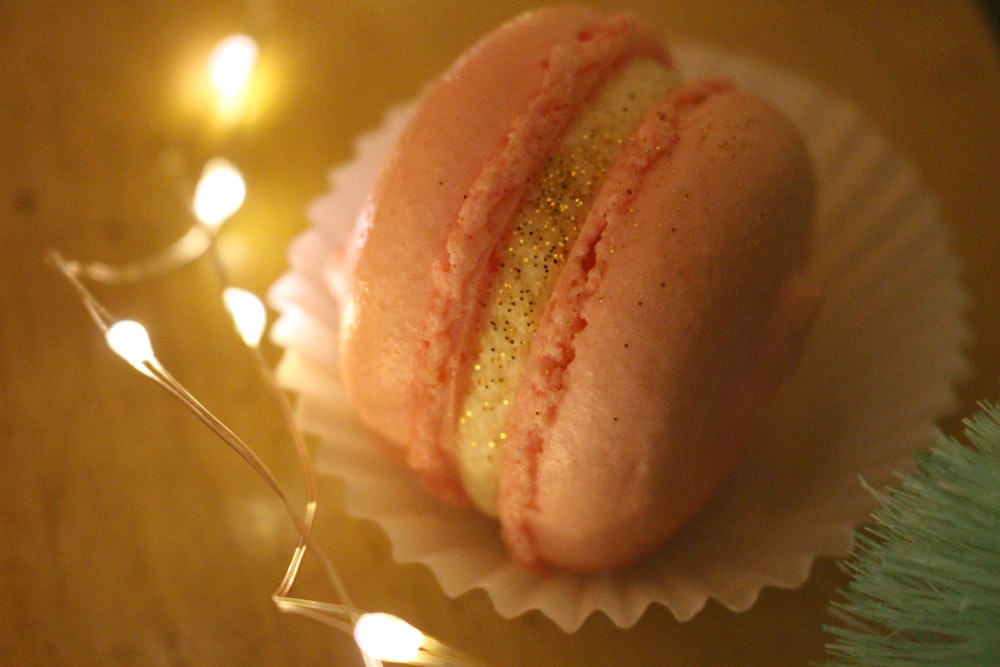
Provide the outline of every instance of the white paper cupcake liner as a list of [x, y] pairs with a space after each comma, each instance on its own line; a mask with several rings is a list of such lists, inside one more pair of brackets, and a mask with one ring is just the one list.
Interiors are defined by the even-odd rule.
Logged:
[[798, 368], [777, 397], [733, 476], [688, 528], [657, 554], [634, 567], [600, 575], [529, 571], [510, 561], [494, 523], [470, 509], [443, 504], [427, 494], [392, 452], [363, 429], [346, 401], [338, 378], [336, 308], [321, 276], [322, 261], [345, 239], [413, 105], [390, 110], [380, 127], [358, 139], [355, 159], [331, 173], [331, 191], [310, 208], [311, 226], [290, 247], [290, 270], [272, 287], [271, 302], [281, 313], [271, 336], [287, 350], [278, 370], [281, 383], [298, 394], [301, 427], [321, 437], [320, 470], [343, 479], [348, 513], [377, 522], [389, 537], [396, 560], [426, 564], [449, 597], [483, 587], [502, 616], [513, 617], [537, 608], [567, 632], [576, 630], [591, 613], [601, 611], [622, 628], [635, 624], [650, 604], [663, 604], [681, 621], [692, 618], [711, 597], [737, 612], [751, 607], [763, 586], [796, 587], [805, 581], [818, 556], [844, 557], [852, 549], [855, 526], [869, 517], [877, 502], [858, 480], [891, 485], [893, 472], [913, 468], [913, 452], [935, 438], [935, 421], [957, 407], [953, 386], [969, 372], [962, 349], [969, 336], [962, 316], [968, 300], [959, 278], [960, 269], [936, 205], [911, 166], [850, 106], [807, 83], [750, 59], [683, 42], [672, 47], [680, 68], [688, 78], [723, 74], [785, 111], [801, 129], [817, 165], [821, 201], [810, 275], [824, 290], [825, 303]]

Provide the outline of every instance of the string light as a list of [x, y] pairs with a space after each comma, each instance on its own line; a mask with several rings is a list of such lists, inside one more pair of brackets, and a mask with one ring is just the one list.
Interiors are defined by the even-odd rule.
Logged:
[[196, 218], [213, 232], [217, 231], [221, 225], [241, 208], [246, 196], [246, 186], [241, 172], [230, 162], [223, 158], [213, 158], [206, 163], [195, 190], [193, 205], [193, 212]]
[[120, 265], [111, 265], [101, 262], [84, 263], [73, 261], [66, 261], [66, 268], [75, 275], [108, 284], [132, 283], [166, 274], [202, 256], [212, 248], [213, 239], [224, 222], [232, 217], [243, 205], [247, 192], [245, 182], [239, 170], [230, 162], [222, 158], [213, 158], [203, 168], [190, 208], [198, 223], [191, 226], [185, 234], [175, 242], [154, 254], [134, 262]]
[[[241, 172], [233, 163], [223, 157], [215, 157], [205, 163], [188, 204], [191, 212], [198, 224], [192, 225], [184, 235], [171, 245], [152, 255], [135, 262], [121, 265], [110, 265], [100, 262], [83, 263], [67, 261], [67, 267], [74, 275], [110, 284], [134, 282], [165, 274], [202, 256], [212, 247], [213, 239], [223, 224], [239, 211], [246, 199], [247, 187]], [[220, 96], [220, 100], [225, 97], [244, 93], [250, 82], [257, 58], [258, 48], [256, 42], [247, 35], [233, 35], [221, 41], [209, 57], [209, 74]], [[182, 184], [181, 190], [188, 191]]]
[[226, 307], [232, 317], [238, 333], [248, 347], [254, 348], [258, 346], [266, 327], [267, 319], [266, 309], [262, 301], [253, 293], [241, 288], [229, 286], [223, 290], [223, 300]]
[[424, 634], [408, 623], [396, 616], [384, 613], [365, 613], [355, 623], [353, 634], [356, 642], [363, 651], [380, 660], [408, 664], [412, 664], [419, 656], [421, 647], [425, 641]]
[[136, 321], [128, 320], [123, 320], [113, 323], [105, 332], [106, 342], [113, 351], [140, 372], [148, 376], [150, 375], [149, 365], [154, 364], [156, 360], [148, 334], [144, 326]]
[[[383, 660], [400, 664], [467, 667], [482, 666], [478, 661], [426, 635], [402, 619], [389, 614], [365, 612], [355, 607], [331, 559], [312, 534], [317, 505], [316, 473], [302, 434], [297, 426], [288, 400], [259, 351], [259, 344], [267, 325], [267, 311], [260, 299], [247, 290], [226, 285], [221, 296], [241, 339], [254, 355], [265, 383], [274, 395], [295, 448], [304, 479], [306, 500], [304, 512], [299, 510], [258, 455], [167, 371], [156, 357], [146, 328], [136, 321], [115, 319], [81, 281], [85, 278], [107, 283], [133, 282], [170, 271], [214, 249], [214, 240], [222, 224], [238, 211], [246, 198], [246, 185], [238, 169], [224, 158], [214, 158], [205, 165], [194, 192], [191, 210], [197, 221], [183, 237], [162, 251], [134, 263], [116, 266], [67, 260], [54, 250], [46, 257], [74, 287], [91, 318], [102, 331], [111, 350], [177, 400], [252, 467], [281, 500], [300, 537], [282, 581], [271, 597], [278, 611], [298, 614], [321, 622], [352, 636], [367, 667], [380, 667]], [[245, 94], [257, 59], [257, 43], [245, 35], [234, 35], [220, 42], [209, 59], [210, 75], [222, 101], [232, 102]], [[294, 598], [290, 594], [305, 555], [310, 551], [316, 556], [341, 603], [330, 603]], [[225, 273], [216, 253], [211, 253], [220, 277], [225, 284]]]
[[[157, 359], [145, 327], [133, 320], [115, 320], [73, 272], [73, 264], [54, 251], [50, 251], [48, 259], [75, 287], [96, 324], [104, 331], [107, 344], [119, 356], [179, 401], [247, 462], [280, 498], [301, 537], [284, 579], [272, 597], [279, 610], [313, 618], [352, 635], [369, 667], [377, 667], [384, 660], [402, 664], [444, 666], [475, 667], [481, 664], [463, 653], [426, 635], [398, 617], [382, 613], [363, 612], [354, 606], [331, 560], [312, 535], [315, 512], [315, 473], [301, 439], [301, 433], [290, 419], [291, 412], [283, 401], [283, 411], [295, 441], [307, 482], [307, 507], [304, 515], [299, 513], [278, 481], [255, 452], [235, 432], [222, 422], [163, 367]], [[302, 561], [309, 548], [317, 555], [343, 604], [331, 604], [288, 597]], [[244, 307], [259, 299], [244, 290], [232, 288], [239, 305], [233, 309], [234, 321], [245, 324], [252, 319], [249, 347], [256, 351], [257, 328], [263, 329], [256, 314], [246, 318], [245, 311], [256, 310], [256, 306]], [[269, 385], [281, 394], [268, 372]]]
[[247, 105], [248, 95], [259, 52], [257, 42], [250, 36], [243, 34], [234, 34], [220, 41], [211, 52], [208, 65], [210, 79], [217, 95], [219, 115], [226, 121], [233, 122], [241, 118]]
[[252, 37], [244, 34], [234, 34], [220, 41], [214, 48], [209, 57], [209, 75], [219, 95], [235, 95], [245, 90], [249, 85], [259, 53], [258, 45]]

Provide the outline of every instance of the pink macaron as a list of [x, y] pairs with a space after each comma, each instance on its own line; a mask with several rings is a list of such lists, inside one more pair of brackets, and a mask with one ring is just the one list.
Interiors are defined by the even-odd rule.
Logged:
[[659, 36], [633, 14], [604, 15], [588, 9], [560, 8], [531, 12], [501, 27], [462, 56], [427, 92], [372, 192], [347, 248], [327, 262], [328, 275], [341, 308], [341, 360], [345, 387], [363, 422], [400, 447], [429, 490], [446, 500], [473, 503], [497, 518], [510, 552], [523, 564], [593, 571], [627, 565], [652, 552], [677, 532], [719, 488], [752, 431], [755, 417], [794, 365], [819, 303], [818, 291], [803, 276], [815, 205], [812, 165], [794, 128], [780, 113], [725, 81], [680, 82]]

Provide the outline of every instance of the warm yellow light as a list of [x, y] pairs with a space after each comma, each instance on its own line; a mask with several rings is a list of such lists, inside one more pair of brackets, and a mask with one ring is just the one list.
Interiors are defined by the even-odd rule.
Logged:
[[195, 191], [193, 206], [195, 216], [204, 224], [215, 230], [220, 226], [242, 206], [246, 195], [246, 185], [241, 173], [232, 163], [222, 158], [213, 158], [205, 166]]
[[151, 374], [145, 362], [155, 362], [155, 357], [147, 331], [140, 323], [130, 320], [122, 320], [111, 325], [105, 332], [105, 339], [111, 349], [140, 372], [146, 375]]
[[231, 101], [242, 96], [249, 84], [258, 56], [258, 45], [254, 39], [244, 34], [235, 34], [224, 39], [215, 46], [209, 58], [209, 71], [212, 82], [221, 99]]
[[358, 618], [354, 630], [356, 644], [368, 655], [379, 660], [401, 663], [412, 663], [418, 656], [426, 637], [420, 631], [402, 619], [386, 613], [365, 613]]
[[241, 288], [233, 287], [227, 287], [223, 292], [223, 299], [226, 307], [233, 319], [238, 333], [249, 347], [256, 347], [259, 343], [266, 327], [267, 319], [266, 310], [262, 301], [254, 294]]

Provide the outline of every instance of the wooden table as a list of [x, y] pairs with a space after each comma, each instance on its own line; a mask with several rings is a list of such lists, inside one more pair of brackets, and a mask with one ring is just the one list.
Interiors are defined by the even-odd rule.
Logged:
[[[234, 282], [262, 294], [285, 267], [283, 246], [305, 226], [304, 208], [324, 188], [327, 168], [350, 154], [352, 136], [378, 121], [385, 106], [412, 95], [477, 37], [530, 3], [398, 0], [394, 2], [47, 2], [11, 0], [0, 6], [0, 434], [0, 663], [14, 665], [359, 665], [351, 640], [316, 623], [276, 613], [269, 601], [295, 538], [280, 506], [249, 469], [176, 404], [110, 354], [72, 292], [41, 260], [48, 247], [82, 260], [125, 261], [149, 255], [181, 235], [191, 223], [163, 167], [164, 160], [193, 179], [204, 160], [222, 152], [242, 167], [250, 187], [246, 206], [221, 234], [220, 252]], [[951, 224], [975, 302], [968, 315], [977, 336], [969, 351], [976, 373], [960, 390], [963, 412], [999, 393], [1000, 361], [1000, 65], [996, 38], [978, 4], [957, 1], [800, 3], [684, 0], [669, 2], [632, 2], [666, 32], [757, 55], [850, 99], [918, 166]], [[804, 665], [822, 659], [828, 600], [844, 581], [833, 563], [820, 562], [811, 581], [798, 592], [767, 590], [753, 610], [740, 616], [713, 605], [689, 624], [677, 624], [664, 609], [651, 609], [635, 628], [623, 632], [598, 616], [570, 636], [535, 614], [511, 621], [498, 617], [482, 593], [449, 600], [422, 567], [394, 565], [379, 529], [343, 515], [337, 482], [324, 479], [320, 528], [360, 605], [395, 612], [494, 665]], [[281, 421], [221, 308], [213, 267], [204, 260], [142, 284], [97, 290], [116, 314], [146, 322], [163, 362], [226, 421], [248, 436], [290, 488], [298, 484]], [[255, 114], [237, 131], [224, 129], [208, 114], [196, 80], [209, 50], [219, 38], [241, 29], [259, 36], [268, 91]], [[299, 594], [322, 598], [331, 596], [314, 568], [307, 568]]]

